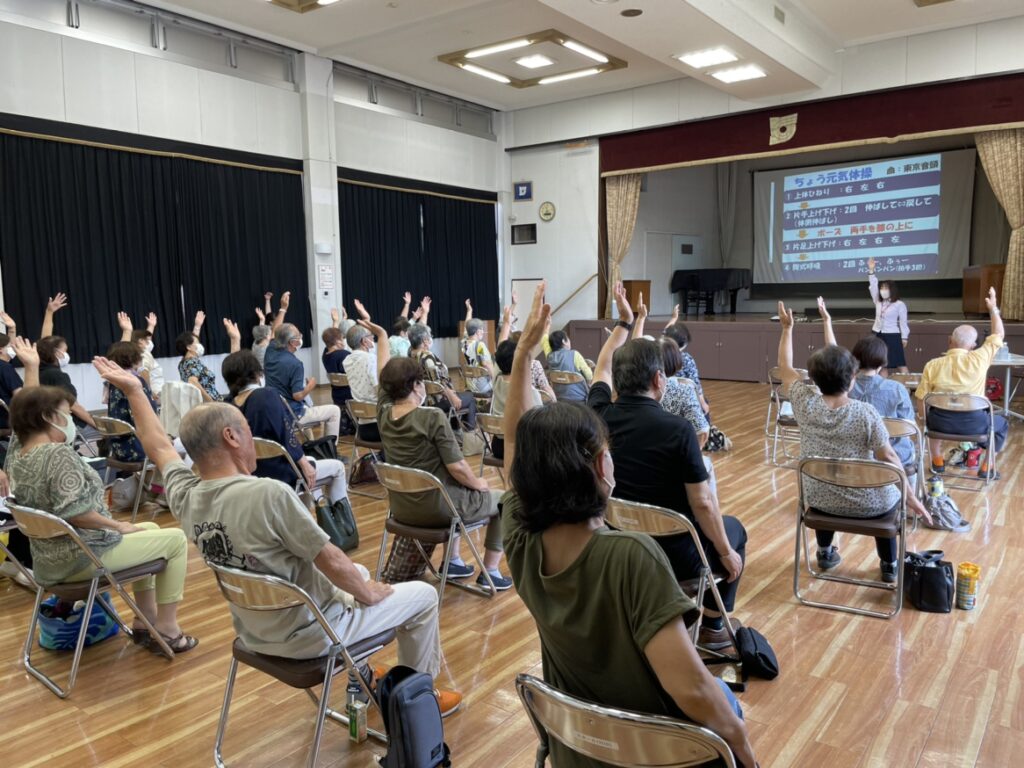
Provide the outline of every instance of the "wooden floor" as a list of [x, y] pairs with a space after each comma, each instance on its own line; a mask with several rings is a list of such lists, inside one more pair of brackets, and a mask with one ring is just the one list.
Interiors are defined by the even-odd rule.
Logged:
[[[741, 519], [749, 531], [748, 559], [736, 615], [771, 639], [783, 671], [775, 682], [754, 681], [740, 697], [761, 765], [842, 768], [1008, 766], [1024, 763], [1024, 604], [1017, 590], [1024, 558], [1024, 487], [1021, 483], [1022, 426], [1015, 423], [1001, 469], [1003, 477], [988, 493], [952, 492], [974, 529], [962, 536], [922, 529], [911, 538], [911, 549], [942, 548], [953, 563], [969, 559], [981, 565], [981, 593], [976, 611], [925, 615], [908, 606], [895, 620], [885, 621], [799, 606], [792, 597], [796, 473], [767, 464], [763, 434], [766, 385], [709, 382], [707, 388], [717, 423], [736, 443], [733, 452], [714, 456], [723, 510]], [[209, 766], [233, 634], [227, 608], [193, 549], [180, 621], [202, 641], [198, 649], [170, 663], [115, 638], [86, 651], [77, 686], [69, 700], [60, 701], [25, 673], [19, 661], [32, 595], [3, 579], [0, 587], [0, 766], [142, 766]], [[533, 622], [513, 590], [490, 601], [450, 589], [442, 612], [442, 639], [445, 658], [441, 683], [465, 692], [465, 708], [444, 723], [456, 766], [531, 767], [536, 739], [512, 689], [516, 672], [539, 673], [539, 648]], [[306, 696], [251, 670], [240, 672], [224, 753], [230, 765], [241, 766], [304, 766], [314, 711]], [[354, 748], [341, 728], [328, 724], [320, 765], [352, 767], [372, 766], [373, 741]], [[363, 541], [354, 559], [373, 568], [385, 504], [354, 496]], [[878, 573], [871, 542], [842, 541], [843, 568]], [[66, 669], [67, 655], [50, 654], [53, 669]], [[394, 661], [391, 649], [375, 657], [378, 662]], [[493, 487], [501, 481], [488, 469]], [[159, 523], [174, 524], [165, 512]], [[343, 700], [343, 684], [334, 699]]]

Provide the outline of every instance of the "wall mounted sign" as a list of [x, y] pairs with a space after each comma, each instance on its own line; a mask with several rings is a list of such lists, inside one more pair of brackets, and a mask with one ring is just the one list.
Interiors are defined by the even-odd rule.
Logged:
[[514, 201], [532, 201], [532, 181], [522, 181], [514, 183]]

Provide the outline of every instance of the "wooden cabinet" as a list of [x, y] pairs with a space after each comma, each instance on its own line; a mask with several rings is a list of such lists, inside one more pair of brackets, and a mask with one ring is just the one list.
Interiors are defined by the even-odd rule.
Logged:
[[628, 303], [635, 311], [639, 303], [641, 293], [648, 308], [651, 304], [651, 280], [623, 280], [623, 286]]
[[931, 328], [916, 328], [912, 326], [908, 344], [904, 351], [908, 367], [911, 372], [921, 372], [925, 364], [930, 360], [940, 356], [947, 351], [949, 335], [953, 327]]
[[989, 288], [994, 286], [998, 298], [1002, 300], [1002, 286], [1005, 273], [1006, 265], [979, 265], [963, 268], [963, 293], [962, 306], [964, 315], [975, 314], [987, 315], [988, 311], [985, 302]]
[[768, 363], [766, 354], [764, 333], [752, 333], [746, 328], [724, 328], [711, 330], [705, 324], [694, 324], [689, 326], [691, 333], [691, 342], [687, 349], [696, 361], [702, 378], [754, 382], [767, 380]]

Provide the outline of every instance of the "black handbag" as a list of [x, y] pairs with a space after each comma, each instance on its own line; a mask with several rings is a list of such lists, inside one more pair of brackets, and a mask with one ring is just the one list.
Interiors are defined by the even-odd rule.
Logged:
[[349, 551], [359, 547], [359, 534], [353, 510], [347, 498], [338, 500], [332, 504], [328, 502], [326, 498], [322, 497], [316, 503], [316, 519], [318, 524], [328, 535], [331, 542], [344, 551]]
[[308, 441], [302, 443], [302, 450], [305, 455], [314, 459], [327, 460], [338, 459], [337, 450], [337, 440], [334, 436], [328, 435], [317, 439]]
[[757, 630], [747, 627], [740, 627], [736, 632], [737, 650], [742, 666], [744, 680], [749, 676], [753, 676], [768, 680], [775, 679], [779, 673], [778, 661], [774, 651], [765, 637]]
[[905, 599], [919, 610], [928, 612], [949, 613], [952, 609], [955, 590], [955, 578], [952, 563], [942, 560], [945, 552], [938, 550], [929, 550], [921, 553], [911, 552], [906, 553], [904, 565], [904, 581]]

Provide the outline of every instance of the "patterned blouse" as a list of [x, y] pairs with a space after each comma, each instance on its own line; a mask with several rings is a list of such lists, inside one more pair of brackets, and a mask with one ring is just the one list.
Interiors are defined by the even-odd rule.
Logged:
[[689, 385], [674, 377], [668, 377], [667, 382], [667, 388], [661, 403], [664, 410], [686, 418], [698, 434], [709, 432], [710, 426], [701, 406], [695, 390]]
[[694, 359], [690, 353], [685, 351], [681, 352], [683, 364], [680, 372], [675, 375], [690, 379], [696, 384], [698, 395], [703, 396], [703, 389], [697, 365]]
[[[104, 487], [99, 474], [87, 465], [73, 449], [62, 443], [52, 443], [36, 446], [23, 455], [17, 438], [13, 437], [7, 456], [5, 469], [9, 476], [12, 490], [20, 504], [49, 512], [65, 520], [93, 511], [110, 518], [104, 499]], [[91, 561], [69, 538], [61, 537], [52, 539], [30, 539], [35, 579], [45, 585], [59, 583], [89, 567]], [[100, 556], [121, 541], [121, 534], [111, 529], [76, 529], [77, 533], [96, 555]]]
[[[114, 439], [110, 441], [111, 456], [115, 459], [126, 462], [142, 462], [146, 455], [138, 438], [129, 436], [129, 437]], [[135, 427], [130, 405], [127, 398], [121, 390], [113, 386], [109, 386], [108, 411], [109, 416], [126, 422]], [[149, 385], [139, 376], [143, 389], [154, 411], [158, 410], [153, 398]]]
[[223, 396], [217, 391], [215, 374], [203, 364], [199, 357], [183, 358], [179, 361], [178, 370], [182, 382], [187, 382], [192, 377], [197, 378], [201, 387], [206, 391], [213, 400], [222, 400]]

